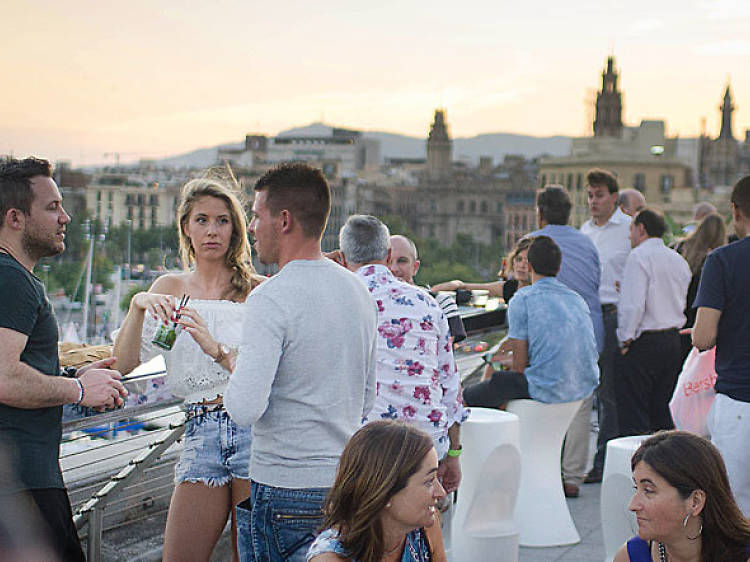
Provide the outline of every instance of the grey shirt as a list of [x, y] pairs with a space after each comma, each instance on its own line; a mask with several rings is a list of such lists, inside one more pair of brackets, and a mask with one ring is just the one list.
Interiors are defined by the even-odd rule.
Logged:
[[270, 486], [285, 488], [307, 488], [330, 487], [333, 482], [339, 457], [350, 436], [359, 428], [363, 417], [371, 410], [375, 399], [376, 336], [377, 308], [367, 290], [355, 275], [328, 259], [318, 260], [297, 260], [287, 263], [280, 272], [251, 292], [245, 304], [241, 343], [236, 367], [224, 395], [224, 404], [232, 419], [240, 426], [252, 425], [253, 437], [250, 470], [252, 480]]

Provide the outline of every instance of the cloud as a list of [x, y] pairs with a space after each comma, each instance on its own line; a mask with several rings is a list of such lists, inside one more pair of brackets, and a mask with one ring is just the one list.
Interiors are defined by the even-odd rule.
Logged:
[[750, 17], [750, 3], [745, 0], [700, 0], [695, 4], [698, 10], [704, 12], [709, 19], [720, 20], [737, 20], [746, 17]]
[[696, 54], [707, 56], [750, 56], [750, 41], [738, 39], [705, 44], [697, 47], [695, 50]]
[[629, 33], [631, 35], [641, 35], [650, 33], [655, 31], [663, 27], [662, 21], [654, 18], [649, 18], [636, 21], [630, 26]]

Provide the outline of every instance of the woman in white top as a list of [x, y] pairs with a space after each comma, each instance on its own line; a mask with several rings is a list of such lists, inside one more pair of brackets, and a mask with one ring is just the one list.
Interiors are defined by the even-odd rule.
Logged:
[[[223, 410], [222, 399], [235, 359], [233, 349], [239, 344], [243, 303], [250, 291], [264, 279], [254, 272], [246, 230], [246, 218], [238, 196], [218, 178], [193, 179], [184, 186], [178, 213], [180, 249], [186, 272], [178, 274], [167, 274], [157, 279], [149, 290], [135, 295], [115, 343], [116, 367], [124, 374], [159, 353], [164, 353], [167, 366], [167, 384], [171, 393], [185, 398], [186, 422], [183, 451], [175, 470], [175, 488], [168, 513], [163, 551], [164, 561], [208, 561], [231, 512], [233, 537], [233, 560], [237, 560], [235, 505], [249, 496], [249, 478], [250, 428], [238, 428]], [[164, 352], [150, 343], [158, 325], [173, 321], [179, 298], [189, 294], [189, 305], [181, 310], [180, 324], [186, 333], [177, 338], [171, 351]]]

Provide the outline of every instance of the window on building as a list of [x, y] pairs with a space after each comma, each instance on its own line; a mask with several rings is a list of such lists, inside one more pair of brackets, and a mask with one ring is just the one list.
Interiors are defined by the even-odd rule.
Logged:
[[486, 214], [488, 211], [488, 206], [487, 201], [482, 200], [480, 204], [480, 211], [482, 214]]
[[437, 204], [435, 200], [434, 199], [430, 201], [430, 208], [432, 212], [437, 212]]
[[459, 200], [457, 203], [457, 212], [459, 213], [463, 213], [465, 208], [465, 205], [463, 200]]
[[497, 212], [498, 214], [502, 214], [503, 208], [503, 206], [501, 202], [498, 202], [497, 205]]
[[134, 211], [132, 206], [129, 206], [127, 212], [128, 220], [132, 221], [134, 217]]
[[571, 190], [572, 189], [573, 181], [573, 175], [572, 173], [568, 173], [567, 178], [567, 186], [568, 190]]
[[97, 191], [96, 194], [96, 199], [97, 203], [100, 203], [102, 198], [102, 193], [101, 191]]
[[644, 173], [635, 173], [633, 183], [634, 188], [641, 192], [645, 192], [646, 188], [646, 182]]
[[476, 213], [476, 201], [472, 200], [471, 200], [469, 204], [469, 212], [473, 214]]
[[540, 187], [543, 188], [547, 183], [547, 178], [546, 174], [542, 174], [541, 176], [541, 180]]
[[528, 230], [528, 226], [527, 217], [526, 215], [523, 215], [522, 220], [522, 228], [524, 232]]
[[113, 193], [114, 192], [110, 191], [108, 193], [108, 201], [111, 205], [113, 201]]
[[576, 180], [576, 189], [577, 191], [581, 191], [582, 189], [582, 184], [583, 182], [581, 173], [577, 173]]
[[150, 194], [150, 203], [148, 203], [152, 206], [158, 206], [159, 204], [157, 195], [152, 194], [151, 196]]
[[665, 195], [670, 193], [674, 185], [674, 176], [667, 174], [663, 174], [660, 179], [660, 189], [661, 193], [665, 194]]

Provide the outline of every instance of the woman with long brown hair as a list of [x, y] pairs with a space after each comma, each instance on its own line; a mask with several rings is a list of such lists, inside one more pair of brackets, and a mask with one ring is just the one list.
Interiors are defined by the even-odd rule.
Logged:
[[[234, 358], [233, 348], [239, 345], [244, 301], [251, 290], [264, 279], [253, 270], [246, 232], [246, 219], [237, 192], [220, 178], [206, 177], [189, 181], [183, 188], [177, 218], [184, 273], [163, 275], [148, 290], [135, 295], [115, 342], [116, 368], [125, 373], [160, 353], [164, 353], [167, 366], [167, 386], [172, 393], [185, 398], [186, 424], [183, 451], [175, 469], [175, 488], [168, 513], [163, 552], [163, 560], [208, 561], [231, 512], [233, 536], [233, 560], [237, 560], [235, 505], [249, 496], [249, 477], [250, 429], [236, 426], [223, 408], [222, 395], [229, 379]], [[165, 352], [151, 343], [158, 326], [176, 321], [177, 304], [183, 296], [189, 296], [189, 306], [180, 308], [177, 322], [186, 333], [176, 338], [172, 350]]]
[[339, 562], [343, 559], [353, 562], [429, 562], [446, 560], [436, 506], [445, 493], [437, 477], [438, 461], [431, 437], [410, 425], [394, 421], [377, 421], [365, 425], [352, 436], [340, 458], [336, 479], [326, 501], [324, 529], [310, 548], [307, 557], [308, 562]]
[[645, 440], [631, 458], [635, 492], [628, 508], [635, 513], [638, 524], [638, 534], [619, 550], [613, 562], [655, 562], [678, 561], [711, 562], [745, 562], [750, 559], [750, 521], [744, 517], [732, 495], [724, 463], [719, 452], [710, 441], [691, 433], [673, 430], [660, 432]]
[[[686, 322], [683, 328], [692, 328], [695, 323], [696, 311], [692, 306], [697, 294], [701, 274], [706, 257], [711, 251], [727, 243], [726, 228], [723, 218], [718, 213], [709, 213], [701, 221], [693, 232], [678, 245], [677, 250], [684, 257], [691, 269], [692, 277], [688, 288], [685, 313], [686, 317]], [[681, 339], [681, 346], [683, 362], [687, 357], [692, 346], [690, 334], [682, 334]]]
[[485, 283], [469, 283], [459, 280], [443, 282], [431, 287], [431, 291], [483, 290], [488, 290], [491, 297], [502, 297], [506, 304], [519, 288], [530, 285], [531, 283], [527, 257], [529, 247], [532, 241], [532, 237], [525, 237], [518, 240], [508, 255], [505, 267], [498, 272], [499, 280]]

